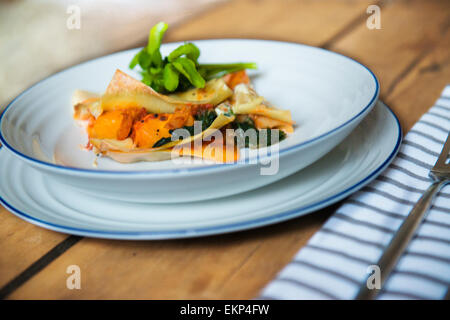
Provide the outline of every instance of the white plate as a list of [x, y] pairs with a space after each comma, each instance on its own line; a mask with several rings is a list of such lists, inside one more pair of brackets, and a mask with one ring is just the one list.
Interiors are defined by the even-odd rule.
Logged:
[[[379, 90], [377, 79], [370, 70], [352, 59], [326, 50], [293, 43], [258, 40], [195, 40], [202, 53], [200, 60], [207, 63], [211, 62], [256, 61], [260, 70], [249, 73], [258, 92], [280, 108], [291, 110], [294, 119], [298, 125], [293, 134], [276, 146], [280, 148], [279, 169], [274, 175], [261, 175], [262, 162], [230, 164], [226, 165], [206, 163], [202, 161], [186, 161], [182, 164], [168, 161], [148, 163], [120, 164], [106, 158], [99, 161], [97, 170], [93, 166], [93, 153], [80, 150], [79, 145], [86, 143], [86, 135], [74, 123], [71, 115], [70, 96], [76, 88], [99, 92], [104, 91], [116, 68], [133, 74], [127, 66], [137, 49], [122, 52], [96, 59], [65, 70], [40, 82], [23, 93], [10, 104], [2, 116], [0, 126], [0, 141], [15, 156], [64, 183], [99, 197], [139, 202], [177, 202], [201, 200], [235, 194], [263, 186], [283, 178], [305, 167], [320, 158], [344, 139], [369, 112], [377, 99]], [[181, 43], [170, 43], [162, 46], [163, 55], [172, 50]], [[266, 159], [263, 148], [261, 158]]]
[[402, 136], [399, 122], [393, 113], [379, 101], [377, 106], [351, 135], [325, 157], [301, 171], [277, 182], [261, 188], [238, 195], [212, 200], [179, 204], [135, 204], [117, 201], [106, 201], [62, 187], [59, 183], [19, 161], [3, 148], [0, 151], [0, 174], [2, 181], [0, 188], [0, 200], [11, 212], [32, 223], [53, 230], [73, 234], [93, 237], [127, 239], [162, 239], [192, 237], [223, 233], [252, 228], [275, 223], [296, 217], [329, 205], [347, 196], [372, 180], [392, 161], [399, 148]]

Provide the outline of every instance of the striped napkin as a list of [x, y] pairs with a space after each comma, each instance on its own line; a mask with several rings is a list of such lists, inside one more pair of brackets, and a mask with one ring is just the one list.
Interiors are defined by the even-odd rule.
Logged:
[[[450, 85], [448, 85], [436, 103], [407, 134], [398, 155], [391, 165], [373, 182], [350, 197], [298, 253], [295, 257], [263, 291], [261, 295], [262, 299], [353, 299], [371, 271], [367, 268], [376, 263], [395, 232], [416, 202], [431, 183], [428, 173], [436, 161], [450, 130]], [[450, 185], [446, 185], [436, 197], [431, 210], [393, 272], [382, 288], [379, 299], [443, 299], [450, 285]]]

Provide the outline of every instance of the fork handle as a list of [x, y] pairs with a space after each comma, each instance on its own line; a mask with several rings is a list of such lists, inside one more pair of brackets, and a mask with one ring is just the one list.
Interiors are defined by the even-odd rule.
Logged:
[[[435, 196], [438, 192], [448, 181], [434, 181], [425, 192], [415, 205], [396, 233], [394, 235], [381, 257], [376, 264], [380, 269], [380, 276], [381, 288], [395, 266], [398, 260], [405, 250], [414, 235], [416, 230], [423, 220], [431, 205]], [[380, 290], [378, 289], [368, 289], [367, 282], [368, 277], [365, 283], [361, 287], [355, 299], [362, 300], [372, 299], [377, 296]]]

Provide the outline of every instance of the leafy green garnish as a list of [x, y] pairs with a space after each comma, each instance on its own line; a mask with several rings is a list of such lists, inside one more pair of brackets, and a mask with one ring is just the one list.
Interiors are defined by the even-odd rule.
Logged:
[[[270, 146], [274, 143], [280, 142], [286, 138], [286, 133], [278, 129], [266, 129], [266, 140], [267, 140], [265, 145], [261, 145], [263, 139], [262, 135], [262, 131], [258, 130], [255, 126], [252, 120], [249, 117], [246, 121], [242, 122], [233, 122], [232, 125], [234, 130], [242, 129], [243, 133], [242, 139], [244, 139], [243, 143], [246, 148], [253, 147], [261, 147]], [[258, 144], [254, 145], [250, 138], [250, 135], [246, 135], [247, 130], [255, 130], [257, 143]], [[272, 130], [278, 130], [278, 141], [272, 141]], [[239, 138], [235, 135], [235, 143], [239, 145]]]
[[169, 54], [168, 59], [169, 62], [172, 62], [178, 58], [184, 55], [191, 60], [196, 63], [200, 55], [200, 51], [199, 48], [192, 43], [184, 43], [186, 44], [180, 46]]
[[172, 64], [166, 64], [164, 68], [164, 73], [163, 77], [164, 81], [164, 86], [167, 90], [172, 91], [176, 89], [178, 87], [179, 83], [179, 74], [176, 70]]
[[201, 112], [200, 112], [195, 115], [195, 120], [200, 121], [201, 121], [202, 125], [202, 131], [203, 131], [210, 127], [214, 121], [217, 117], [217, 115], [215, 111], [213, 110], [206, 110]]
[[152, 147], [153, 148], [161, 147], [162, 146], [170, 142], [171, 142], [171, 137], [164, 137], [162, 138], [155, 143]]
[[205, 85], [205, 80], [197, 71], [195, 63], [191, 60], [185, 57], [180, 57], [173, 61], [172, 64], [181, 74], [185, 76], [191, 84], [198, 88], [203, 88]]
[[[269, 146], [273, 144], [274, 143], [278, 143], [285, 139], [286, 138], [286, 134], [284, 131], [277, 129], [264, 129], [267, 130], [267, 146]], [[272, 137], [272, 130], [277, 130], [278, 132], [278, 141], [271, 141]]]
[[257, 69], [256, 63], [234, 63], [230, 64], [202, 64], [198, 66], [198, 71], [204, 78], [208, 80], [215, 77], [220, 77], [227, 74], [245, 69]]
[[168, 24], [164, 22], [158, 22], [150, 31], [148, 41], [147, 50], [150, 55], [152, 55], [157, 52], [159, 52], [159, 50], [164, 34], [168, 27]]
[[163, 93], [179, 91], [183, 91], [193, 86], [200, 88], [205, 87], [205, 81], [215, 77], [219, 77], [229, 73], [239, 71], [245, 69], [257, 69], [256, 63], [207, 64], [199, 64], [198, 59], [200, 55], [200, 49], [194, 44], [189, 42], [181, 45], [171, 52], [167, 57], [163, 58], [160, 51], [161, 42], [168, 27], [168, 23], [160, 22], [150, 29], [147, 46], [137, 53], [130, 62], [129, 67], [133, 70], [138, 64], [141, 68], [142, 82], [152, 87], [155, 91]]

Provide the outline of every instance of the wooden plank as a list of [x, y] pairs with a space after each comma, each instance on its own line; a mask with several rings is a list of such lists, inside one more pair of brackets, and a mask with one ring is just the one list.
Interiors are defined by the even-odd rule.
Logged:
[[0, 206], [0, 287], [2, 287], [9, 281], [15, 277], [46, 253], [67, 237], [66, 235], [50, 231], [44, 229], [33, 225], [14, 216], [4, 208]]
[[[13, 293], [9, 298], [226, 298], [253, 298], [259, 291], [309, 238], [321, 225], [332, 209], [275, 226], [247, 232], [215, 237], [178, 241], [142, 242], [131, 242], [84, 239]], [[445, 24], [447, 5], [444, 1], [410, 2], [399, 1], [390, 3], [382, 11], [382, 30], [367, 30], [364, 20], [354, 32], [349, 32], [342, 36], [336, 44], [328, 43], [330, 48], [350, 55], [368, 64], [382, 80], [384, 98], [398, 111], [403, 123], [408, 123], [409, 119], [420, 116], [423, 109], [406, 110], [415, 96], [410, 94], [429, 89], [428, 81], [438, 85], [448, 80], [448, 59], [436, 51], [449, 50], [442, 43], [446, 38]], [[70, 263], [80, 265], [82, 272], [82, 290], [67, 290], [65, 286], [66, 277], [65, 270]], [[199, 34], [214, 24], [221, 24], [228, 16], [221, 16], [211, 12], [211, 21], [206, 14], [204, 22], [188, 32]], [[224, 12], [247, 17], [253, 13], [253, 7], [234, 3], [240, 10]], [[440, 67], [425, 79], [419, 70], [430, 66], [432, 61], [438, 61]], [[180, 37], [191, 28], [188, 22], [179, 33]], [[291, 39], [299, 42], [301, 37], [291, 32]], [[255, 35], [267, 32], [249, 28]], [[301, 23], [293, 20], [290, 31]], [[171, 36], [174, 41], [178, 38], [175, 30]], [[342, 2], [342, 9], [347, 9], [347, 2]], [[361, 15], [356, 11], [353, 20]], [[401, 23], [390, 21], [397, 18]], [[436, 31], [441, 32], [439, 36], [434, 35]], [[261, 29], [261, 24], [253, 27]], [[224, 10], [225, 5], [217, 10]]]
[[354, 30], [351, 35], [329, 46], [331, 50], [342, 53], [359, 61], [373, 70], [380, 81], [381, 87], [381, 98], [385, 97], [392, 92], [397, 82], [401, 80], [420, 60], [440, 43], [444, 34], [448, 28], [448, 22], [450, 18], [450, 1], [442, 0], [423, 1], [419, 0], [406, 1], [402, 0], [389, 3], [381, 12], [381, 29], [368, 29], [364, 23]]
[[443, 36], [439, 45], [419, 62], [399, 83], [387, 98], [386, 103], [393, 108], [396, 113], [401, 120], [404, 132], [406, 132], [419, 120], [420, 116], [428, 110], [433, 105], [445, 86], [450, 83], [450, 27]]
[[214, 10], [202, 14], [191, 21], [175, 29], [169, 29], [166, 40], [171, 41], [180, 41], [190, 39], [235, 38], [251, 38], [293, 41], [311, 45], [319, 46], [327, 42], [354, 20], [365, 16], [367, 5], [381, 2], [370, 0], [347, 0], [343, 1], [327, 0], [304, 0], [300, 1], [288, 0], [233, 0]]
[[[274, 252], [271, 247], [270, 262], [265, 256], [264, 272], [270, 280], [297, 250], [293, 244], [304, 241], [312, 234], [312, 230], [321, 225], [327, 215], [311, 216], [278, 225], [247, 232], [204, 238], [183, 240], [142, 242], [84, 239], [65, 254], [64, 258], [58, 259], [12, 294], [9, 298], [16, 299], [37, 297], [45, 299], [118, 299], [122, 298], [167, 299], [200, 299], [223, 298], [222, 288], [227, 286], [227, 282], [245, 265], [247, 260], [252, 258], [255, 251], [266, 241], [279, 248]], [[66, 268], [72, 264], [79, 265], [81, 272], [81, 290], [67, 290], [66, 285]], [[244, 282], [239, 285], [242, 289], [242, 297], [248, 297], [247, 284]], [[235, 292], [228, 298], [236, 298]]]

